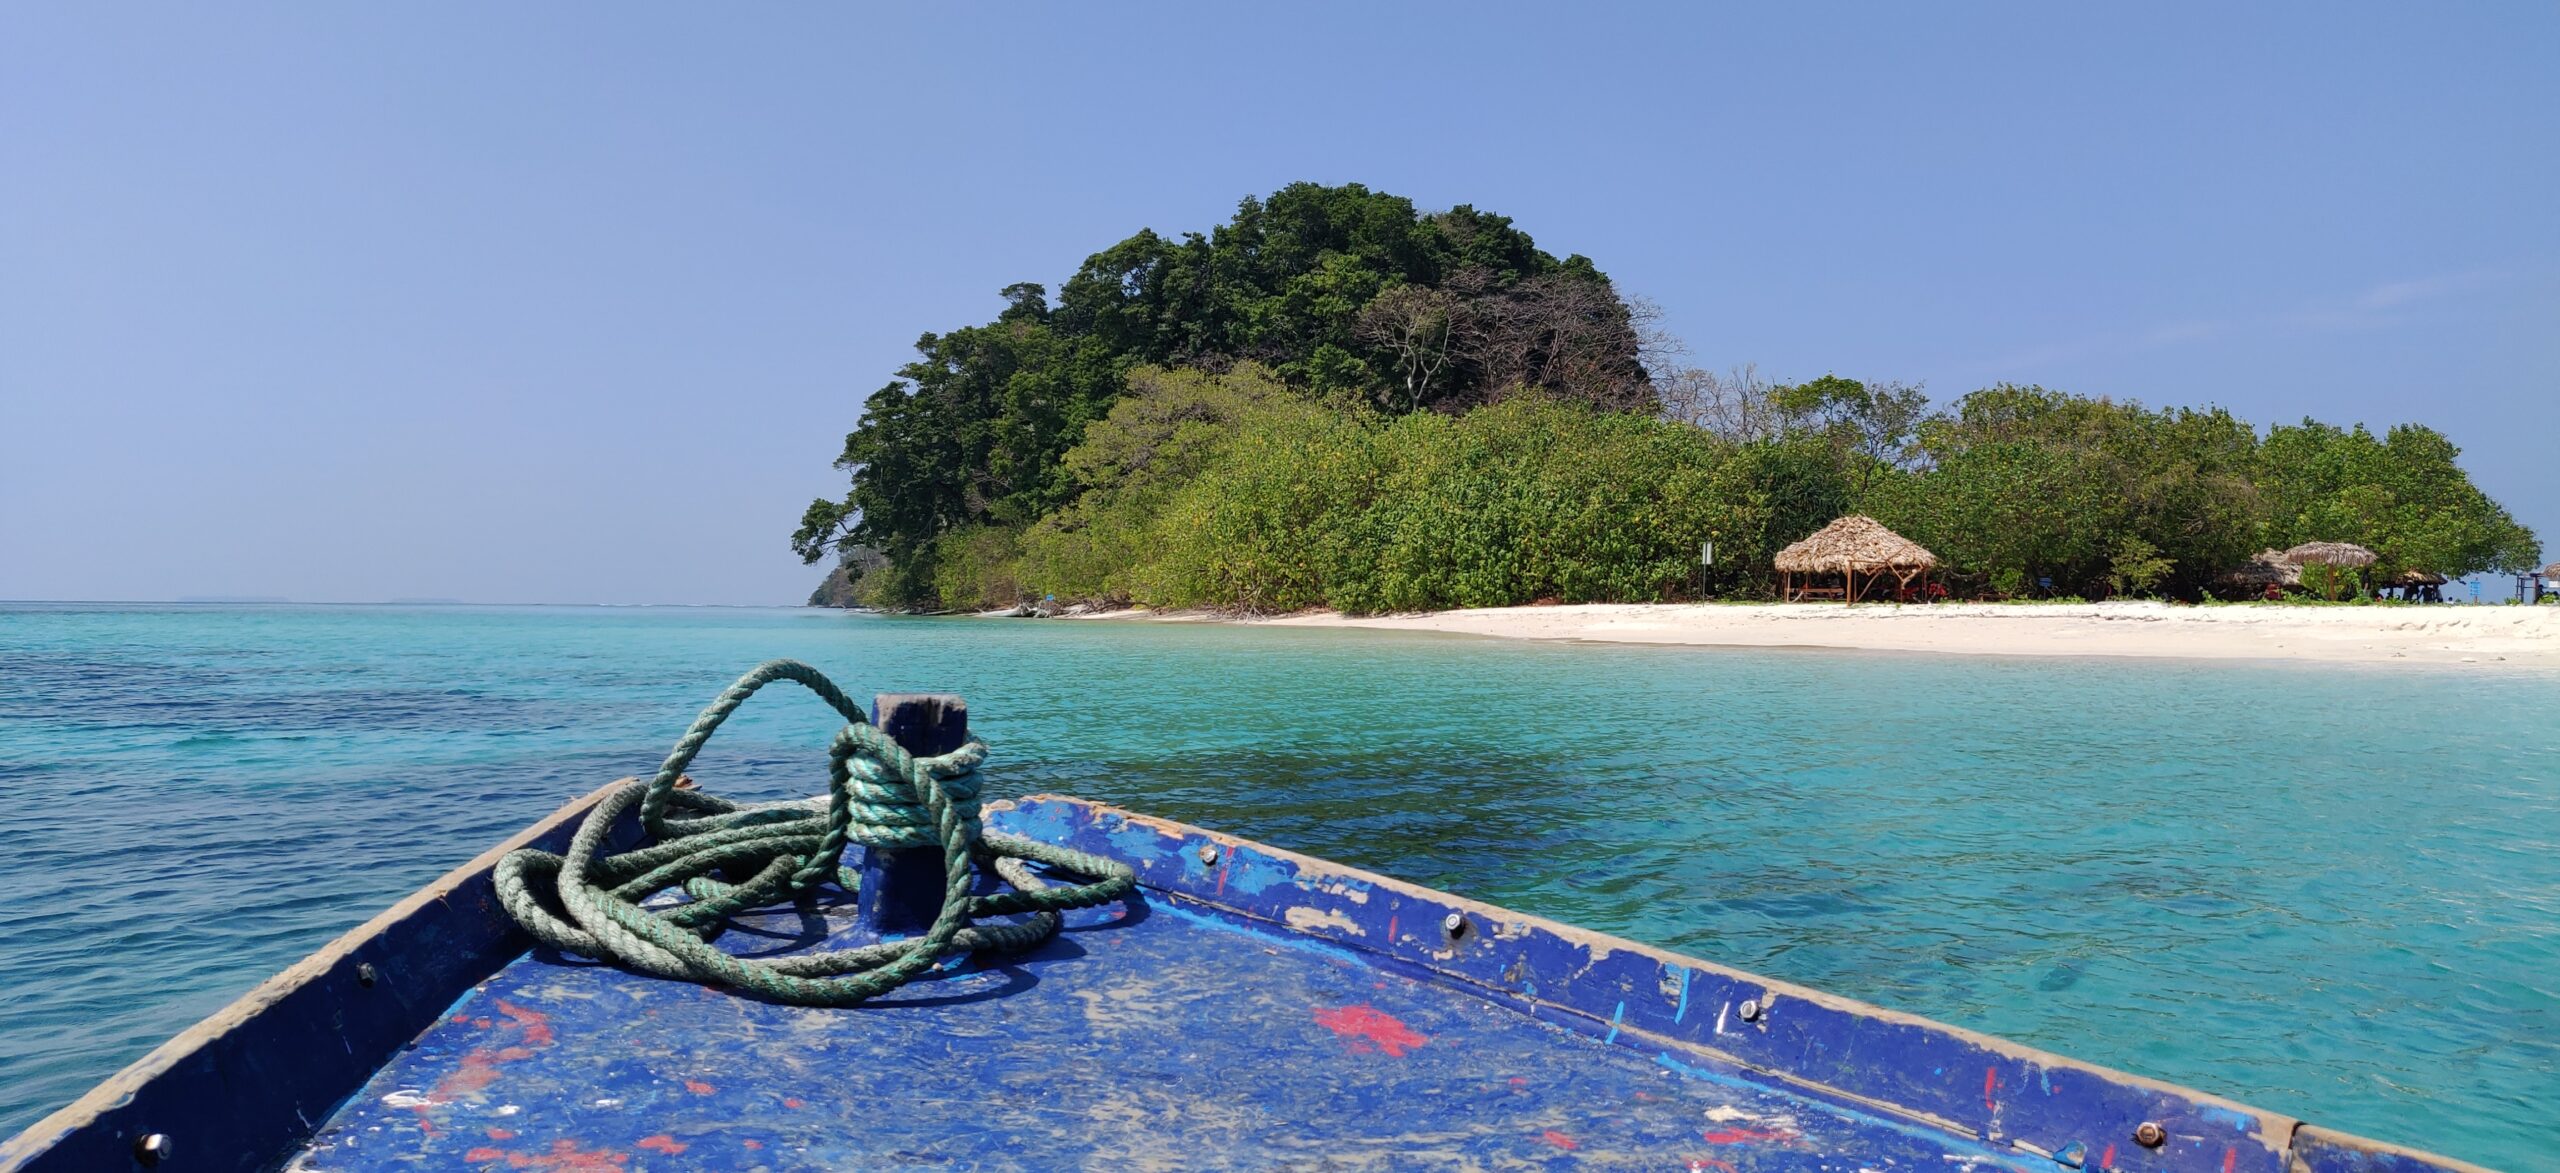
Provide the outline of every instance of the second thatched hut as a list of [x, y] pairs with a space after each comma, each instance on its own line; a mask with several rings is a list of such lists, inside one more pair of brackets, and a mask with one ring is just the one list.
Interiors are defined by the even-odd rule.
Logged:
[[1782, 598], [1789, 602], [1831, 597], [1851, 602], [1875, 593], [1886, 579], [1892, 580], [1896, 597], [1904, 595], [1938, 563], [1934, 554], [1865, 515], [1844, 515], [1810, 536], [1777, 552], [1772, 563], [1781, 575]]
[[2260, 551], [2247, 562], [2220, 576], [2218, 583], [2236, 597], [2257, 597], [2267, 586], [2297, 588], [2301, 586], [2300, 565], [2287, 561], [2286, 552], [2270, 548]]

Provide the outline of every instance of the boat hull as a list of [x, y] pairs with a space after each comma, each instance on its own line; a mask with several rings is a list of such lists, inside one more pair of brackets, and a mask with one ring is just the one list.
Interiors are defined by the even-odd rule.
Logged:
[[[1041, 796], [990, 807], [989, 827], [1125, 861], [1139, 872], [1140, 894], [1121, 905], [1070, 914], [1068, 931], [1032, 955], [982, 959], [849, 1011], [776, 1006], [535, 951], [497, 908], [487, 874], [506, 848], [560, 845], [598, 796], [592, 794], [361, 927], [0, 1148], [0, 1171], [131, 1168], [140, 1137], [164, 1135], [189, 1169], [442, 1167], [767, 1168], [1088, 1166], [1613, 1165], [1733, 1170], [1892, 1167], [2376, 1173], [2473, 1167], [2324, 1130], [2212, 1096], [1200, 829], [1076, 800]], [[734, 951], [790, 951], [850, 932], [850, 909], [814, 906], [753, 921], [721, 939]]]

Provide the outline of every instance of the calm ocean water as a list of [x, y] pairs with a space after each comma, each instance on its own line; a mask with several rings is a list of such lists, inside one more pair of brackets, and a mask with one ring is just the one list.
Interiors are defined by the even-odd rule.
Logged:
[[[0, 856], [0, 1135], [18, 1129], [289, 962], [579, 792], [651, 766], [699, 707], [734, 675], [767, 656], [808, 659], [857, 693], [928, 688], [967, 695], [998, 792], [1065, 791], [1186, 819], [2497, 1167], [2545, 1168], [2560, 1104], [2560, 675], [1544, 645], [1422, 635], [1175, 625], [891, 619], [797, 610], [0, 605], [0, 793], [9, 850]], [[821, 786], [827, 710], [779, 688], [726, 728], [693, 772], [722, 793], [780, 796]]]

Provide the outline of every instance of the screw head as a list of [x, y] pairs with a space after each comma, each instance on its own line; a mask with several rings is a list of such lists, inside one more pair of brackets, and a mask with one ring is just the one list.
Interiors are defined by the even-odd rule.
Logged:
[[360, 963], [356, 969], [355, 974], [360, 985], [367, 988], [374, 986], [378, 980], [378, 973], [370, 963]]
[[1754, 998], [1742, 1002], [1738, 1008], [1741, 1019], [1746, 1022], [1758, 1022], [1763, 1015], [1763, 1008], [1760, 1002]]
[[2165, 1129], [2158, 1123], [2151, 1121], [2144, 1121], [2139, 1124], [2133, 1134], [2135, 1142], [2145, 1147], [2156, 1148], [2163, 1144], [2166, 1138]]
[[1197, 855], [1203, 865], [1215, 865], [1219, 858], [1219, 848], [1214, 844], [1204, 844], [1198, 850]]
[[1467, 923], [1462, 913], [1452, 912], [1443, 917], [1442, 925], [1444, 932], [1453, 939], [1464, 935], [1467, 927]]
[[171, 1139], [165, 1134], [151, 1133], [137, 1139], [134, 1145], [134, 1153], [137, 1160], [146, 1167], [155, 1166], [172, 1154], [173, 1146]]

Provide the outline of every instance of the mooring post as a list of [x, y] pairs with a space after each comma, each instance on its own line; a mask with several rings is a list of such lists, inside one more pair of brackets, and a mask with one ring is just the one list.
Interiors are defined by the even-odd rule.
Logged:
[[[946, 886], [945, 862], [939, 845], [909, 848], [867, 848], [859, 868], [858, 927], [874, 935], [915, 935], [927, 931], [939, 914]], [[968, 739], [966, 702], [956, 694], [876, 694], [875, 711], [878, 727], [902, 748], [919, 757], [943, 754], [960, 748]]]

